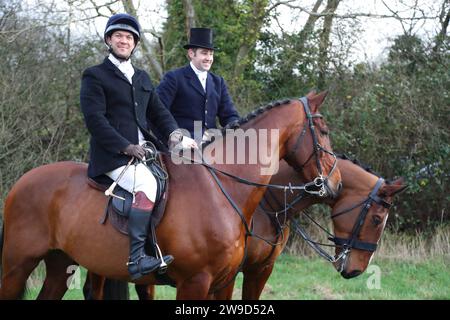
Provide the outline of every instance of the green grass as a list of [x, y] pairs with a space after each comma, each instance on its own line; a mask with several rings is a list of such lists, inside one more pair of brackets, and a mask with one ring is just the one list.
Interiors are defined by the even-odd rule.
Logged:
[[[357, 299], [365, 300], [378, 299], [394, 300], [415, 299], [450, 299], [450, 261], [448, 257], [435, 258], [417, 262], [399, 259], [375, 258], [371, 265], [372, 270], [352, 279], [344, 279], [335, 270], [330, 263], [318, 258], [303, 258], [287, 254], [283, 254], [279, 259], [260, 299], [289, 300], [315, 300], [338, 299], [352, 300]], [[157, 286], [156, 291], [156, 299], [175, 299], [175, 289], [168, 286]], [[69, 289], [63, 299], [83, 299], [81, 289]], [[34, 299], [39, 291], [39, 281], [35, 280], [25, 299]], [[242, 277], [241, 273], [237, 278], [233, 299], [240, 299], [241, 293]], [[377, 284], [376, 273], [370, 271], [379, 267], [379, 288], [373, 286]], [[137, 296], [131, 284], [130, 291], [131, 299], [137, 299]], [[81, 270], [81, 286], [84, 282], [85, 270]]]
[[275, 266], [274, 271], [261, 297], [263, 299], [283, 299], [287, 300], [298, 299], [312, 300], [337, 299], [353, 300], [358, 299], [366, 300], [375, 299], [395, 300], [414, 299], [450, 299], [450, 260], [436, 259], [425, 262], [416, 263], [397, 260], [380, 259], [373, 261], [372, 268], [379, 267], [379, 289], [373, 286], [376, 273], [367, 271], [358, 277], [351, 279], [343, 279], [333, 268], [330, 264], [325, 261], [317, 259], [303, 259], [292, 256], [283, 255], [280, 260]]

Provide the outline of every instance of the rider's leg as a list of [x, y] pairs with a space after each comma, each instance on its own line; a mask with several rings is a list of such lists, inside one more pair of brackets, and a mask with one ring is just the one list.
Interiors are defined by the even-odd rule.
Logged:
[[[152, 272], [156, 270], [160, 267], [162, 261], [152, 256], [146, 255], [144, 248], [150, 228], [151, 216], [156, 196], [157, 187], [156, 180], [147, 167], [141, 163], [135, 166], [130, 166], [118, 183], [121, 187], [130, 192], [134, 192], [134, 200], [129, 214], [128, 223], [128, 229], [130, 240], [130, 256], [128, 264], [128, 269], [132, 279], [136, 279], [144, 275]], [[107, 174], [116, 181], [118, 175], [124, 169], [121, 167]], [[173, 261], [173, 257], [169, 255], [162, 257], [167, 265]]]

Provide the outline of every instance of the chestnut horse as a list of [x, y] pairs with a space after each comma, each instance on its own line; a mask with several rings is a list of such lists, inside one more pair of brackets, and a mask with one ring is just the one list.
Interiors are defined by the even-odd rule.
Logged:
[[[347, 159], [338, 159], [338, 166], [342, 179], [342, 189], [337, 199], [312, 197], [308, 196], [299, 201], [295, 196], [289, 199], [293, 204], [291, 209], [287, 211], [287, 221], [314, 203], [325, 203], [331, 206], [332, 210], [331, 215], [336, 242], [335, 257], [326, 257], [346, 279], [358, 276], [365, 271], [370, 261], [384, 230], [388, 216], [388, 212], [394, 195], [404, 190], [407, 186], [403, 184], [403, 178], [387, 183], [376, 175]], [[274, 210], [280, 212], [278, 218], [281, 222], [285, 221], [284, 215], [284, 194], [273, 192], [269, 196], [267, 192], [263, 204], [257, 208], [253, 218], [253, 231], [258, 237], [249, 237], [248, 254], [243, 269], [243, 277], [242, 300], [258, 300], [278, 258], [287, 242], [289, 236], [290, 228], [280, 223], [279, 228], [275, 228], [273, 217], [267, 211]], [[292, 175], [292, 169], [282, 160], [278, 174], [273, 177], [271, 183], [285, 183], [289, 181], [295, 184], [299, 182], [299, 177]], [[219, 299], [232, 298], [233, 284], [216, 294]], [[275, 246], [262, 241], [259, 237], [277, 244]], [[349, 250], [345, 256], [342, 250]], [[307, 235], [306, 241], [312, 241]], [[283, 232], [278, 231], [283, 228]], [[138, 288], [143, 292], [143, 288]]]
[[[342, 255], [340, 260], [335, 262], [335, 266], [344, 278], [349, 278], [357, 276], [366, 270], [372, 255], [381, 237], [388, 216], [389, 204], [393, 196], [406, 188], [401, 178], [389, 183], [382, 182], [377, 188], [377, 182], [382, 180], [372, 172], [345, 158], [339, 158], [337, 164], [341, 174], [343, 186], [338, 198], [334, 199], [314, 197], [303, 194], [289, 195], [288, 201], [293, 205], [286, 212], [284, 208], [284, 193], [268, 190], [260, 206], [256, 209], [252, 222], [254, 236], [248, 238], [248, 253], [243, 268], [243, 277], [242, 300], [258, 300], [272, 271], [276, 260], [286, 245], [289, 236], [290, 228], [286, 223], [303, 210], [316, 203], [326, 203], [332, 207], [333, 228], [338, 239], [350, 238], [361, 212], [366, 204], [371, 206], [361, 222], [362, 226], [357, 237], [360, 247], [350, 251], [346, 258]], [[297, 185], [303, 182], [285, 162], [281, 161], [278, 173], [272, 177], [271, 183], [286, 185], [290, 183]], [[140, 299], [154, 299], [154, 286], [135, 285]], [[233, 283], [227, 287], [216, 294], [217, 299], [232, 299]], [[119, 290], [129, 289], [117, 287], [108, 292], [113, 299]], [[341, 254], [341, 247], [336, 246], [336, 257]], [[376, 186], [376, 192], [368, 198]], [[279, 212], [276, 220], [274, 212]], [[361, 243], [370, 244], [362, 247]]]
[[[59, 162], [36, 168], [23, 175], [11, 189], [5, 201], [4, 216], [4, 237], [2, 257], [2, 279], [0, 293], [1, 299], [18, 299], [23, 291], [28, 277], [42, 259], [46, 262], [46, 278], [38, 299], [61, 298], [67, 289], [66, 282], [68, 275], [65, 268], [68, 263], [78, 264], [95, 273], [109, 278], [130, 281], [126, 265], [129, 247], [129, 239], [115, 230], [108, 221], [103, 225], [99, 223], [108, 199], [99, 191], [88, 186], [86, 176], [87, 164], [71, 162]], [[205, 299], [229, 282], [237, 272], [244, 256], [247, 232], [247, 227], [272, 175], [267, 169], [262, 175], [265, 163], [217, 164], [210, 166], [191, 164], [175, 164], [173, 159], [166, 156], [165, 161], [169, 174], [169, 191], [171, 196], [168, 200], [164, 216], [156, 231], [160, 248], [163, 252], [174, 255], [175, 261], [168, 267], [167, 274], [177, 286], [177, 299]], [[297, 169], [296, 174], [301, 176], [304, 181], [319, 181], [329, 195], [336, 195], [340, 186], [340, 170], [335, 170], [336, 160], [332, 153], [326, 125], [318, 111], [326, 93], [316, 95], [309, 94], [308, 99], [284, 101], [262, 108], [240, 123], [242, 130], [273, 130], [277, 132], [275, 140], [265, 141], [264, 151], [271, 150], [272, 162], [284, 158]], [[225, 156], [238, 155], [236, 143], [232, 149], [225, 141], [230, 133], [210, 143], [211, 149]], [[140, 284], [158, 284], [153, 273], [132, 282]], [[237, 183], [235, 178], [223, 174], [223, 171], [251, 182], [253, 185]], [[242, 152], [250, 159], [250, 146], [246, 146], [238, 152]], [[214, 159], [212, 153], [205, 156], [205, 161], [210, 164]]]

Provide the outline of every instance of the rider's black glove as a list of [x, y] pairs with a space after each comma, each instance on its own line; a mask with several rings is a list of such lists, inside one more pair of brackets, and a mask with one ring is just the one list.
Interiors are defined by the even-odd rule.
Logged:
[[130, 144], [123, 150], [123, 153], [127, 155], [136, 157], [137, 159], [142, 160], [144, 157], [146, 153], [145, 149], [141, 146], [140, 145]]

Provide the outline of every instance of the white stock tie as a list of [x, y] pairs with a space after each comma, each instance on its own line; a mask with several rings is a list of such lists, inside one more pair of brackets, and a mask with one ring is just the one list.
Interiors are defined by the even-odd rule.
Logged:
[[125, 62], [120, 63], [118, 67], [120, 71], [124, 74], [131, 84], [132, 82], [132, 77], [134, 74], [134, 69], [132, 65], [129, 61]]
[[206, 92], [206, 72], [203, 74], [199, 74], [199, 79], [205, 92]]

